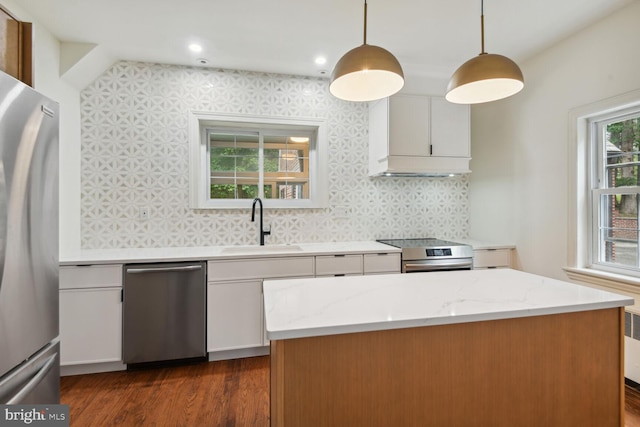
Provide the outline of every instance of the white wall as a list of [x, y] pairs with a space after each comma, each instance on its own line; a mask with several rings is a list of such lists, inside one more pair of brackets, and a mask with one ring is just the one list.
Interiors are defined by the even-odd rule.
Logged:
[[58, 102], [60, 106], [60, 204], [61, 208], [59, 221], [60, 231], [60, 252], [73, 251], [80, 248], [80, 124], [79, 91], [59, 78], [59, 58], [60, 42], [20, 7], [19, 0], [0, 0], [2, 5], [20, 20], [34, 23], [34, 65], [35, 73], [34, 86], [36, 90]]
[[562, 269], [567, 263], [567, 229], [570, 219], [566, 214], [569, 200], [567, 171], [570, 153], [568, 153], [569, 113], [574, 108], [599, 100], [640, 88], [640, 57], [637, 53], [640, 30], [640, 1], [630, 5], [521, 64], [525, 79], [525, 89], [514, 97], [494, 103], [472, 107], [472, 173], [470, 183], [470, 234], [475, 238], [506, 240], [516, 244], [522, 270], [550, 277], [566, 279]]

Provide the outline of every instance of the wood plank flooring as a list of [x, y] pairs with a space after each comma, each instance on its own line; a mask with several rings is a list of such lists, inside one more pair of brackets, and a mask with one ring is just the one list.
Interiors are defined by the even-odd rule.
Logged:
[[208, 426], [239, 427], [244, 426], [269, 427], [269, 357], [259, 357], [166, 368], [158, 368], [136, 371], [107, 373], [65, 377], [61, 377], [61, 403], [70, 405], [70, 425], [79, 427], [100, 426], [187, 426], [191, 427]]
[[625, 427], [640, 427], [640, 391], [634, 388], [626, 386], [625, 389]]
[[[70, 405], [70, 425], [74, 427], [105, 426], [144, 427], [148, 426], [187, 427], [269, 427], [269, 356], [259, 357], [165, 368], [64, 377], [61, 380], [61, 402]], [[625, 427], [640, 427], [640, 391], [625, 386]]]

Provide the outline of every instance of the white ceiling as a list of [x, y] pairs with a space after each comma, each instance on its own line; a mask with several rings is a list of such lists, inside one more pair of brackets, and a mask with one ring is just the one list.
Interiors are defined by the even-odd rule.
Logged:
[[[189, 65], [198, 65], [196, 58], [206, 58], [210, 67], [317, 76], [323, 71], [328, 75], [339, 58], [347, 51], [361, 44], [363, 35], [363, 0], [179, 0], [20, 0], [20, 6], [31, 14], [63, 42], [95, 43], [117, 59]], [[461, 64], [480, 52], [480, 0], [368, 0], [368, 43], [384, 47], [397, 57], [407, 75], [446, 78]], [[487, 52], [505, 55], [519, 62], [635, 0], [486, 0], [484, 5], [485, 21], [485, 43]], [[187, 45], [192, 42], [199, 42], [205, 49], [199, 54], [188, 52]], [[327, 64], [319, 67], [313, 61], [318, 54], [326, 56]]]

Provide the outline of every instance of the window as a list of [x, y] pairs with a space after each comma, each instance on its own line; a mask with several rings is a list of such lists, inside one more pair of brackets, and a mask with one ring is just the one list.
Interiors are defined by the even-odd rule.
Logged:
[[640, 106], [610, 112], [589, 118], [590, 146], [590, 212], [589, 218], [590, 236], [590, 259], [592, 267], [611, 272], [640, 276], [640, 248], [638, 244], [640, 230], [638, 226], [640, 199]]
[[245, 208], [250, 206], [248, 200], [259, 197], [265, 200], [265, 206], [278, 208], [317, 207], [326, 206], [326, 144], [324, 140], [324, 123], [317, 121], [236, 116], [232, 117], [201, 114], [191, 114], [191, 207], [196, 208]]

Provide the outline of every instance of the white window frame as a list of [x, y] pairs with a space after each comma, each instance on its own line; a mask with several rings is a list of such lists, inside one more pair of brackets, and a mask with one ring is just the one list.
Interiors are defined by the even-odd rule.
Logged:
[[589, 203], [591, 207], [588, 217], [591, 231], [589, 237], [590, 242], [589, 265], [593, 268], [614, 273], [640, 277], [640, 266], [636, 267], [625, 266], [607, 262], [601, 259], [604, 255], [601, 243], [600, 230], [599, 226], [605, 213], [604, 207], [601, 203], [602, 196], [608, 196], [616, 194], [634, 195], [640, 195], [640, 186], [607, 188], [608, 173], [605, 162], [602, 160], [607, 157], [605, 151], [606, 141], [603, 139], [607, 125], [615, 123], [640, 116], [640, 106], [634, 106], [629, 108], [622, 108], [597, 116], [593, 116], [588, 119], [588, 137], [590, 146], [589, 161], [590, 186]]
[[592, 236], [594, 220], [597, 221], [598, 212], [594, 212], [592, 197], [596, 193], [592, 191], [593, 185], [591, 172], [593, 151], [592, 138], [593, 130], [590, 126], [593, 122], [608, 116], [622, 115], [626, 111], [640, 107], [640, 89], [576, 108], [569, 113], [568, 176], [568, 231], [567, 235], [568, 265], [565, 270], [570, 278], [598, 286], [611, 287], [625, 291], [637, 292], [640, 282], [640, 277], [622, 269], [607, 269], [594, 264], [591, 256], [594, 246]]
[[[264, 208], [323, 208], [328, 206], [328, 155], [326, 124], [324, 120], [300, 118], [224, 114], [190, 111], [189, 116], [189, 163], [190, 167], [189, 184], [189, 204], [192, 209], [220, 209], [251, 208], [251, 200], [245, 199], [210, 199], [209, 155], [206, 134], [206, 129], [212, 127], [237, 127], [240, 123], [242, 129], [246, 131], [252, 126], [256, 128], [265, 127], [289, 127], [300, 126], [316, 129], [316, 139], [315, 146], [309, 148], [309, 199], [263, 199]], [[260, 156], [260, 175], [263, 170], [262, 150]], [[260, 193], [262, 189], [259, 185]]]

